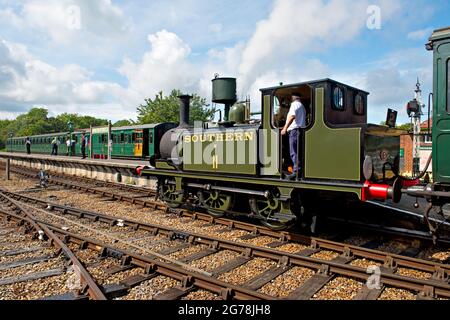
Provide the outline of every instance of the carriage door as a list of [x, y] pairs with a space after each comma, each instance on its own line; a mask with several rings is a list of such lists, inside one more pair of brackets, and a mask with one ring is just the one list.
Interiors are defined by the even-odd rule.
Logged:
[[144, 158], [149, 156], [149, 129], [144, 129], [143, 132], [143, 142], [142, 140], [143, 148], [143, 154], [142, 154]]
[[450, 37], [435, 44], [434, 96], [433, 141], [433, 174], [435, 182], [442, 183], [450, 183], [450, 95]]
[[133, 140], [135, 143], [135, 148], [134, 153], [135, 157], [142, 157], [143, 153], [143, 134], [142, 130], [135, 130], [133, 134]]

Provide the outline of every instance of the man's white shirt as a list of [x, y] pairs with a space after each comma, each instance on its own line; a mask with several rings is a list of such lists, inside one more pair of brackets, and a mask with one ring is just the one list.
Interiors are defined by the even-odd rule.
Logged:
[[306, 123], [306, 110], [305, 108], [300, 101], [294, 101], [291, 105], [289, 112], [287, 117], [295, 116], [295, 119], [287, 131], [289, 132], [296, 129], [305, 127]]

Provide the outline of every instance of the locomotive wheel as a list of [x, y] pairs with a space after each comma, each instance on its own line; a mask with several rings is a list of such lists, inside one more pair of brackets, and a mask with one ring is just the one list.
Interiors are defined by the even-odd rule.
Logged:
[[198, 196], [201, 203], [207, 210], [209, 214], [215, 217], [222, 217], [225, 213], [227, 211], [231, 209], [233, 204], [233, 195], [224, 193], [216, 190], [212, 190], [210, 191], [199, 191]]
[[178, 208], [182, 205], [184, 198], [184, 194], [178, 192], [175, 185], [171, 185], [161, 184], [159, 188], [160, 199], [164, 201], [169, 207], [174, 209]]
[[276, 231], [281, 231], [286, 229], [291, 226], [292, 220], [282, 221], [272, 221], [271, 218], [274, 218], [275, 214], [279, 213], [282, 206], [281, 202], [277, 199], [268, 199], [252, 198], [250, 201], [250, 205], [253, 213], [263, 218], [260, 222], [265, 226]]

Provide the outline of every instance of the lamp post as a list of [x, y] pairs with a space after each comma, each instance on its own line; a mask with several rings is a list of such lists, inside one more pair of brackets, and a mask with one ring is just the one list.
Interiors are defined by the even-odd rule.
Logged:
[[67, 124], [68, 125], [69, 133], [70, 146], [68, 146], [69, 150], [68, 149], [69, 156], [70, 156], [74, 155], [72, 153], [72, 136], [74, 127], [73, 123], [69, 120]]
[[12, 153], [13, 143], [12, 139], [13, 137], [13, 132], [9, 132], [9, 139], [10, 149], [10, 153]]
[[422, 92], [420, 83], [418, 78], [415, 93], [415, 98], [407, 104], [407, 111], [408, 115], [412, 120], [414, 134], [413, 137], [413, 176], [419, 175], [420, 171], [420, 144], [421, 122], [422, 110], [425, 106], [422, 102]]

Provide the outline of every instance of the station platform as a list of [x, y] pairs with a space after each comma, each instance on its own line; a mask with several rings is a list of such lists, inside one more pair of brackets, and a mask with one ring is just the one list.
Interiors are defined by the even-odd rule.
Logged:
[[81, 157], [54, 156], [38, 154], [32, 154], [30, 155], [19, 153], [0, 152], [0, 159], [6, 160], [10, 159], [11, 165], [17, 165], [36, 169], [40, 169], [90, 178], [106, 181], [123, 183], [128, 184], [154, 187], [156, 184], [154, 180], [137, 176], [134, 170], [140, 166], [149, 165], [148, 161], [113, 159], [108, 160], [100, 159], [81, 159]]

